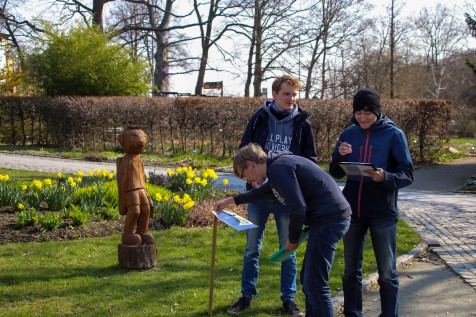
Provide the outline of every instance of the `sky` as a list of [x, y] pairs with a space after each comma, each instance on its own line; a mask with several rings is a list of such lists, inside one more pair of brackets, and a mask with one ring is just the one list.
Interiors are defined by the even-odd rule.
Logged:
[[[224, 91], [224, 96], [243, 96], [244, 92], [244, 87], [243, 83], [244, 79], [234, 79], [225, 73], [207, 71], [205, 77], [205, 82], [210, 82], [223, 81]], [[408, 16], [417, 15], [423, 7], [434, 7], [438, 3], [442, 3], [451, 8], [453, 5], [462, 8], [467, 2], [476, 4], [476, 0], [451, 0], [450, 2], [430, 0], [422, 0], [418, 1], [414, 0], [405, 0], [406, 3], [402, 10], [402, 16]], [[194, 93], [197, 75], [193, 74], [189, 75], [174, 76], [171, 83], [171, 91]], [[375, 6], [372, 14], [376, 16], [386, 14], [385, 6], [390, 4], [390, 0], [366, 0]], [[269, 80], [262, 84], [262, 88], [267, 88], [268, 93], [267, 97], [271, 98], [271, 85], [273, 80]], [[204, 94], [218, 95], [221, 92], [218, 90], [203, 90]], [[476, 48], [476, 40], [471, 40], [470, 47]], [[251, 86], [251, 94], [253, 94], [253, 89]]]
[[[224, 72], [207, 71], [205, 77], [205, 82], [214, 82], [223, 81], [224, 91], [224, 96], [243, 96], [244, 92], [244, 78], [234, 79], [228, 74]], [[447, 2], [438, 0], [399, 0], [407, 2], [402, 10], [402, 15], [417, 15], [420, 10], [424, 7], [430, 7], [434, 6], [438, 3], [442, 3], [450, 7], [454, 5], [460, 8], [464, 7], [465, 3], [471, 3], [476, 7], [476, 0], [452, 0]], [[197, 77], [197, 73], [187, 75], [177, 75], [172, 77], [170, 91], [193, 94]], [[44, 0], [26, 0], [26, 4], [22, 7], [21, 11], [27, 17], [37, 13], [42, 8], [46, 8], [45, 4], [49, 2]], [[390, 0], [366, 0], [375, 6], [371, 14], [377, 16], [386, 14], [385, 6], [390, 4]], [[271, 85], [273, 80], [268, 80], [262, 84], [262, 88], [266, 88], [268, 92], [267, 97], [271, 97]], [[204, 89], [202, 93], [212, 95], [220, 95], [220, 90], [206, 90]], [[470, 48], [476, 48], [476, 39], [472, 39], [470, 43]], [[192, 51], [197, 48], [191, 47]], [[198, 50], [196, 56], [200, 54]], [[253, 93], [252, 86], [251, 93]]]

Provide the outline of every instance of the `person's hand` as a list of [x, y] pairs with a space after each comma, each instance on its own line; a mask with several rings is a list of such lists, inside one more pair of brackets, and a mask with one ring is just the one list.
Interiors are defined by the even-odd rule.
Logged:
[[256, 188], [260, 186], [260, 184], [256, 182], [252, 182], [250, 185], [254, 188]]
[[374, 182], [383, 182], [385, 179], [385, 171], [381, 168], [377, 168], [377, 170], [370, 169], [366, 170], [366, 173], [371, 177]]
[[234, 201], [234, 197], [229, 197], [215, 203], [214, 210], [216, 211], [220, 211], [227, 207], [227, 206], [231, 205], [235, 205]]
[[288, 238], [285, 248], [285, 251], [288, 252], [296, 249], [298, 245], [297, 243], [291, 243]]
[[341, 142], [339, 146], [338, 151], [341, 156], [344, 156], [349, 154], [352, 153], [352, 145], [346, 142]]

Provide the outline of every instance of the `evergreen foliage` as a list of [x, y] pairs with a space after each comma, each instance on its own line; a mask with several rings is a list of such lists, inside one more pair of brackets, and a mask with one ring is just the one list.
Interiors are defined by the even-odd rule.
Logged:
[[[475, 37], [476, 37], [476, 20], [473, 18], [467, 13], [465, 13], [466, 20], [465, 18], [465, 20], [467, 24], [472, 36]], [[466, 61], [467, 66], [471, 69], [472, 69], [475, 75], [476, 75], [476, 61], [473, 60], [469, 58], [467, 58]]]
[[31, 76], [45, 95], [50, 96], [105, 96], [146, 95], [149, 90], [149, 74], [147, 64], [143, 61], [131, 55], [128, 50], [112, 42], [107, 34], [101, 32], [95, 27], [89, 27], [79, 24], [67, 30], [55, 30], [51, 27], [47, 27], [46, 38], [41, 39], [37, 50], [28, 59], [28, 70]]

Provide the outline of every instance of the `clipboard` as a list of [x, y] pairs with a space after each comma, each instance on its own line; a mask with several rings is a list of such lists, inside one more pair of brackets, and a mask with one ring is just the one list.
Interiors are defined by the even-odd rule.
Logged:
[[215, 211], [211, 212], [220, 220], [226, 224], [239, 231], [251, 229], [256, 227], [258, 226], [251, 222], [249, 220], [238, 215], [230, 211], [228, 211], [224, 210], [219, 212]]
[[[269, 261], [272, 262], [281, 262], [289, 258], [295, 251], [295, 250], [290, 251], [286, 252], [285, 249], [286, 248], [282, 248], [269, 257]], [[307, 226], [301, 233], [298, 242], [297, 247], [303, 243], [308, 238], [309, 234], [309, 229]]]
[[339, 165], [344, 171], [348, 176], [369, 176], [365, 171], [369, 169], [374, 169], [372, 170], [377, 171], [377, 167], [372, 163], [350, 162], [338, 162]]

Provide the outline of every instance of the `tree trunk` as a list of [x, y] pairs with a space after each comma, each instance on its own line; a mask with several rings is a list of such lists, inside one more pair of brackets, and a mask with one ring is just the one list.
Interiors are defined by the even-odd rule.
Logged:
[[139, 269], [147, 269], [155, 267], [157, 264], [157, 255], [156, 244], [129, 245], [121, 244], [118, 245], [118, 257], [119, 265], [124, 268]]
[[254, 25], [255, 41], [256, 45], [255, 54], [254, 77], [253, 83], [254, 93], [254, 97], [261, 97], [261, 84], [263, 75], [262, 70], [262, 36], [261, 21], [262, 17], [260, 4], [259, 0], [255, 0], [255, 20]]

